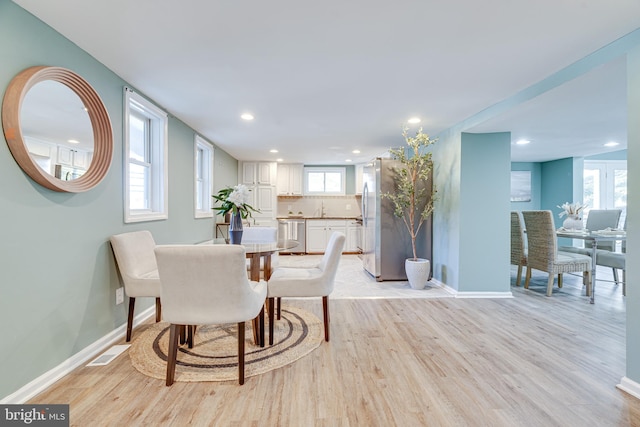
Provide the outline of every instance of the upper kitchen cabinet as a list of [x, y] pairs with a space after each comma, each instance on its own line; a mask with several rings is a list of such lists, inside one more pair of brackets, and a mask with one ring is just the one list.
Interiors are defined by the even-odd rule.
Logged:
[[252, 185], [276, 185], [277, 166], [277, 162], [242, 162], [240, 181], [241, 183], [249, 186]]
[[363, 176], [364, 164], [359, 164], [355, 166], [355, 194], [360, 196], [363, 192]]
[[260, 211], [252, 214], [254, 220], [275, 220], [277, 209], [276, 180], [277, 166], [277, 162], [241, 162], [238, 172], [238, 178], [239, 182], [247, 186], [251, 194], [251, 206]]
[[303, 164], [279, 164], [277, 168], [277, 194], [281, 196], [302, 196], [303, 192]]

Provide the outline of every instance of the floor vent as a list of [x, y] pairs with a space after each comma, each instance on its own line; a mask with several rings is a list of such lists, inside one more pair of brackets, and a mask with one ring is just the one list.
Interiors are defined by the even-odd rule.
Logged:
[[125, 351], [131, 346], [129, 345], [115, 345], [106, 351], [88, 364], [86, 366], [103, 366], [108, 364], [112, 361], [118, 356]]

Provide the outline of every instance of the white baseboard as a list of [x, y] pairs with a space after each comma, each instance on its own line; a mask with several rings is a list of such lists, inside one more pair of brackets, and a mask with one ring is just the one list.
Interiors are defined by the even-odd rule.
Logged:
[[434, 278], [431, 278], [430, 282], [440, 287], [449, 293], [455, 298], [513, 298], [512, 292], [461, 292], [454, 289], [446, 285]]
[[622, 377], [621, 382], [616, 387], [621, 390], [622, 390], [636, 398], [640, 400], [640, 384], [630, 379], [626, 377]]
[[[47, 372], [36, 378], [13, 393], [0, 400], [0, 404], [23, 404], [52, 385], [57, 381], [96, 356], [110, 346], [122, 339], [126, 332], [126, 323], [91, 344]], [[134, 317], [133, 327], [134, 327], [145, 321], [150, 317], [155, 315], [155, 306], [151, 306], [146, 310]]]
[[501, 298], [513, 298], [512, 292], [461, 292], [457, 291], [454, 297], [457, 298], [494, 298], [492, 299]]

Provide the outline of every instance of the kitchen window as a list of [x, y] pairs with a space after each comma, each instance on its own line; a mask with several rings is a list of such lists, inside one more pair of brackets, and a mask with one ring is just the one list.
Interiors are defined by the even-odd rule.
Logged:
[[195, 218], [202, 218], [213, 217], [212, 203], [213, 185], [213, 177], [214, 149], [212, 145], [201, 137], [196, 135], [195, 139], [194, 174], [195, 186], [194, 184], [195, 212]]
[[130, 89], [125, 88], [125, 115], [124, 119], [125, 133], [125, 192], [124, 214], [126, 223], [144, 221], [166, 219], [168, 215], [167, 172], [167, 136], [168, 118], [166, 113]]
[[345, 167], [304, 167], [304, 194], [309, 195], [345, 195]]

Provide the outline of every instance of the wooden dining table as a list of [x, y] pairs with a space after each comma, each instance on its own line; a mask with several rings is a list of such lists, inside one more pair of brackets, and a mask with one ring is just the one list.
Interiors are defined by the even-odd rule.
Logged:
[[[252, 243], [240, 244], [245, 248], [246, 254], [246, 258], [250, 260], [249, 265], [249, 279], [252, 281], [260, 281], [260, 260], [262, 259], [263, 269], [263, 280], [268, 281], [272, 272], [272, 254], [290, 249], [296, 246], [298, 242], [290, 240], [276, 242]], [[253, 334], [255, 344], [263, 347], [265, 346], [264, 319], [264, 305], [260, 313], [257, 318], [253, 320]], [[222, 238], [217, 238], [212, 241], [213, 244], [228, 244], [227, 240]]]
[[587, 287], [587, 295], [590, 296], [590, 303], [594, 305], [595, 299], [596, 269], [597, 263], [597, 247], [599, 243], [606, 242], [626, 241], [626, 231], [622, 230], [601, 230], [597, 231], [583, 230], [570, 230], [558, 229], [556, 232], [557, 237], [562, 238], [578, 239], [591, 242], [592, 243], [591, 252], [592, 266], [590, 282]]

